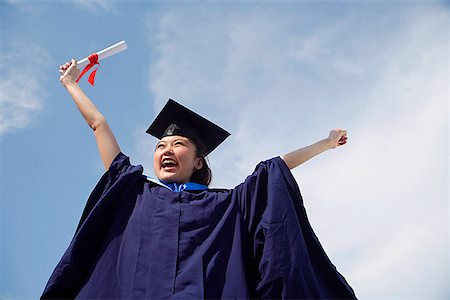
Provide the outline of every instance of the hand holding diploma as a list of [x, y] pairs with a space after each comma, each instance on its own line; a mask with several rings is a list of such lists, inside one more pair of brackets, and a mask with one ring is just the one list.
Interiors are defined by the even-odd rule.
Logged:
[[[96, 65], [100, 65], [99, 61], [127, 49], [127, 45], [125, 41], [120, 42], [115, 44], [98, 52], [94, 53], [87, 57], [77, 62], [76, 61], [75, 69], [77, 65], [81, 68], [83, 67], [83, 71], [80, 73], [76, 79], [77, 83], [85, 73], [89, 71], [92, 67]], [[65, 71], [69, 69], [70, 65], [73, 64], [74, 60], [61, 66], [60, 67], [60, 72], [61, 76], [60, 81], [63, 76]], [[98, 69], [98, 66], [89, 76], [88, 81], [92, 84], [90, 85], [94, 85], [95, 76]]]
[[71, 62], [67, 62], [66, 64], [60, 66], [59, 73], [60, 71], [60, 81], [65, 87], [67, 83], [73, 82], [76, 82], [77, 78], [79, 78], [79, 77], [81, 73], [77, 66], [77, 61], [74, 59], [72, 59]]

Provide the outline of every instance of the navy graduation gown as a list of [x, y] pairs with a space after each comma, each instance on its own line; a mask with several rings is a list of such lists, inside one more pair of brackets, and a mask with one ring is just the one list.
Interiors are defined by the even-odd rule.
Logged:
[[179, 299], [222, 298], [242, 299], [251, 298], [280, 298], [313, 299], [324, 298], [355, 299], [354, 292], [330, 261], [321, 246], [308, 221], [298, 186], [289, 169], [279, 157], [260, 163], [252, 175], [232, 190], [209, 190], [198, 192], [183, 191], [178, 193], [145, 180], [141, 166], [131, 166], [128, 157], [120, 153], [96, 186], [89, 198], [72, 242], [52, 274], [42, 295], [43, 299], [60, 298], [101, 299]]

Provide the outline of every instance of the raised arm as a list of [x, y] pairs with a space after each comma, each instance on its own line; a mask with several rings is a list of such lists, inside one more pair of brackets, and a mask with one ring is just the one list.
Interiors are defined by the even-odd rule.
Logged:
[[76, 81], [80, 73], [79, 69], [77, 67], [77, 63], [73, 58], [72, 61], [64, 65], [60, 66], [60, 81], [72, 97], [79, 110], [87, 123], [93, 130], [96, 140], [102, 161], [106, 170], [108, 170], [115, 157], [119, 154], [120, 150], [119, 146], [106, 120], [90, 99], [86, 95], [82, 90]]
[[292, 169], [302, 164], [317, 155], [327, 150], [332, 149], [345, 144], [347, 140], [347, 130], [336, 129], [331, 131], [328, 138], [321, 140], [311, 145], [296, 150], [281, 156], [280, 156], [284, 161], [289, 168]]

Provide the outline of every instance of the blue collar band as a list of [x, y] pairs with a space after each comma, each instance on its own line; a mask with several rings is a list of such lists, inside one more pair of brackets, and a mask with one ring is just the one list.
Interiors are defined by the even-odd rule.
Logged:
[[145, 176], [147, 180], [154, 183], [158, 185], [169, 189], [173, 191], [174, 192], [178, 192], [178, 193], [185, 190], [188, 191], [200, 191], [207, 190], [208, 186], [192, 182], [190, 182], [182, 184], [172, 183], [168, 183], [162, 182], [156, 179], [151, 178], [147, 176]]

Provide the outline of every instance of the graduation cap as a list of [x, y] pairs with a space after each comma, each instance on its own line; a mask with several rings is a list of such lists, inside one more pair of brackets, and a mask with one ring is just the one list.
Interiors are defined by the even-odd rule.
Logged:
[[211, 152], [228, 137], [230, 133], [210, 121], [171, 99], [170, 98], [161, 111], [147, 130], [147, 133], [159, 139], [164, 137], [177, 135], [189, 138], [207, 155]]

